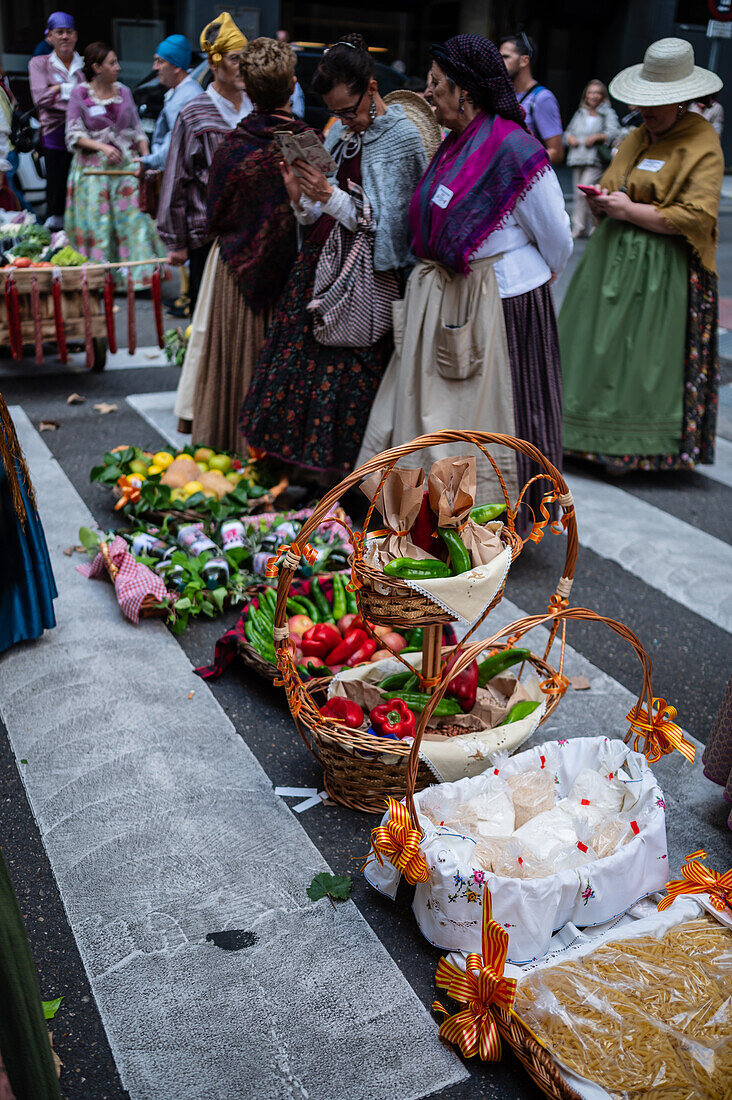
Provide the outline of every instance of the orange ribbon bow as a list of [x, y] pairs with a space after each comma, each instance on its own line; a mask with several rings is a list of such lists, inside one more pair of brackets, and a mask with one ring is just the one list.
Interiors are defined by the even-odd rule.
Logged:
[[268, 578], [272, 578], [278, 575], [279, 567], [279, 559], [291, 551], [300, 558], [304, 556], [309, 565], [313, 565], [317, 560], [317, 552], [307, 542], [302, 550], [296, 541], [291, 544], [281, 544], [275, 555], [268, 559], [265, 576]]
[[387, 823], [372, 830], [371, 837], [371, 847], [380, 866], [384, 866], [384, 857], [402, 874], [411, 885], [429, 880], [429, 871], [425, 857], [420, 848], [422, 836], [421, 831], [412, 827], [410, 815], [405, 805], [391, 797], [387, 797], [390, 818]]
[[468, 953], [465, 973], [443, 956], [439, 963], [436, 974], [436, 986], [444, 989], [452, 999], [467, 1006], [452, 1017], [439, 1001], [433, 1002], [432, 1009], [448, 1016], [440, 1026], [439, 1035], [450, 1042], [458, 1045], [464, 1057], [469, 1058], [479, 1054], [483, 1061], [498, 1061], [501, 1056], [501, 1041], [491, 1007], [496, 1006], [508, 1012], [512, 1010], [516, 989], [516, 979], [503, 977], [509, 940], [508, 933], [492, 919], [491, 894], [484, 886], [482, 934], [482, 958], [476, 953]]
[[121, 491], [121, 495], [114, 507], [114, 510], [119, 510], [127, 504], [137, 502], [140, 498], [140, 491], [142, 482], [139, 478], [123, 475], [117, 481], [117, 485]]
[[700, 864], [699, 860], [704, 860], [708, 857], [704, 850], [700, 850], [686, 857], [686, 861], [681, 868], [682, 879], [670, 881], [666, 883], [667, 895], [658, 905], [658, 911], [668, 908], [677, 897], [682, 894], [708, 893], [711, 904], [720, 913], [726, 908], [732, 909], [732, 868], [723, 875]]
[[[695, 747], [685, 739], [682, 729], [673, 721], [677, 714], [675, 707], [668, 705], [663, 698], [653, 698], [652, 703], [652, 712], [650, 719], [646, 706], [636, 706], [625, 716], [630, 725], [626, 741], [635, 734], [633, 746], [635, 750], [643, 752], [649, 762], [654, 763], [664, 755], [671, 753], [676, 748], [691, 764], [695, 760]], [[641, 738], [645, 746], [640, 750]]]

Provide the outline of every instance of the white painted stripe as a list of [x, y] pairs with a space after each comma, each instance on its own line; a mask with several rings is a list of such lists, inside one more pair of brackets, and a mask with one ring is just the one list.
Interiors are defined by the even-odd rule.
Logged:
[[575, 501], [580, 543], [604, 558], [616, 562], [629, 572], [685, 607], [724, 629], [732, 631], [732, 547], [634, 496], [597, 478], [575, 474], [567, 479]]
[[694, 469], [702, 475], [732, 488], [732, 442], [717, 436], [715, 463], [709, 466], [699, 466]]
[[[175, 1096], [176, 1100], [351, 1100], [379, 1100], [392, 1095], [397, 1071], [399, 1097], [420, 1099], [469, 1076], [456, 1055], [439, 1041], [436, 1024], [354, 904], [311, 903], [304, 892], [313, 875], [327, 866], [205, 684], [194, 679], [182, 648], [158, 620], [134, 626], [121, 617], [109, 583], [85, 580], [62, 551], [93, 518], [21, 409], [12, 411], [32, 473], [60, 593], [56, 606], [58, 625], [38, 642], [14, 649], [0, 657], [0, 706], [21, 774], [126, 1089], [133, 1100]], [[205, 940], [209, 932], [246, 929], [259, 939], [243, 951], [226, 951]]]
[[[39, 377], [65, 372], [72, 374], [88, 374], [89, 371], [85, 364], [85, 352], [70, 353], [68, 364], [62, 365], [55, 350], [46, 353], [44, 363], [37, 366], [32, 359], [17, 363], [13, 361], [0, 361], [0, 378]], [[121, 348], [113, 355], [108, 352], [105, 370], [111, 371], [139, 369], [170, 366], [165, 357], [164, 352], [155, 345], [138, 347], [133, 357], [126, 348]]]
[[145, 393], [128, 395], [125, 400], [141, 417], [165, 438], [172, 447], [178, 448], [190, 443], [192, 439], [191, 435], [178, 432], [177, 427], [178, 419], [174, 412], [175, 391], [160, 391], [162, 392]]

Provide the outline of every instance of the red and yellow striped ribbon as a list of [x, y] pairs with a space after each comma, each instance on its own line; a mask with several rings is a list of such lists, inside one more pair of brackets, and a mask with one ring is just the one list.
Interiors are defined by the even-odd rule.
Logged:
[[307, 542], [302, 550], [296, 541], [291, 544], [282, 544], [277, 550], [276, 554], [272, 557], [268, 559], [266, 570], [266, 577], [272, 578], [278, 575], [279, 569], [279, 559], [287, 554], [290, 550], [299, 557], [304, 557], [310, 565], [314, 564], [317, 559], [317, 552]]
[[707, 893], [714, 908], [721, 913], [726, 908], [732, 909], [732, 868], [723, 875], [700, 864], [699, 860], [704, 860], [708, 857], [704, 850], [699, 850], [686, 857], [686, 861], [681, 868], [682, 879], [670, 881], [666, 884], [667, 895], [658, 905], [659, 911], [667, 909], [678, 896], [684, 894]]
[[[695, 747], [685, 739], [682, 729], [673, 721], [677, 714], [675, 707], [668, 705], [663, 698], [653, 698], [650, 717], [646, 706], [634, 707], [625, 718], [631, 725], [625, 740], [634, 735], [633, 749], [644, 753], [649, 762], [654, 763], [663, 756], [670, 753], [676, 748], [691, 764], [695, 760]], [[639, 748], [642, 740], [643, 747]]]
[[439, 1035], [459, 1047], [464, 1057], [469, 1058], [478, 1054], [484, 1061], [498, 1061], [501, 1056], [501, 1041], [490, 1006], [496, 1006], [508, 1012], [512, 1010], [516, 989], [516, 980], [503, 977], [508, 948], [509, 934], [492, 917], [491, 894], [484, 886], [482, 934], [482, 957], [475, 953], [468, 954], [465, 973], [443, 956], [439, 963], [436, 974], [436, 986], [445, 990], [450, 998], [467, 1006], [452, 1017], [439, 1001], [433, 1002], [432, 1009], [444, 1013], [447, 1017], [440, 1026]]
[[409, 813], [405, 805], [391, 797], [387, 797], [390, 818], [387, 823], [372, 830], [371, 837], [371, 847], [380, 866], [384, 865], [384, 859], [389, 860], [411, 885], [429, 880], [429, 871], [425, 857], [420, 848], [423, 833], [413, 827]]

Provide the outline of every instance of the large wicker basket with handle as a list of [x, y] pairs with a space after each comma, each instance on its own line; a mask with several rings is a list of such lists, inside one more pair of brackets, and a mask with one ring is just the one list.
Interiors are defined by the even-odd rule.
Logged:
[[[417, 438], [410, 443], [384, 452], [355, 470], [321, 500], [280, 563], [274, 636], [277, 659], [295, 723], [307, 747], [324, 767], [324, 784], [333, 799], [351, 808], [371, 813], [382, 813], [386, 796], [403, 798], [407, 789], [407, 766], [411, 749], [400, 741], [383, 741], [375, 752], [373, 736], [320, 715], [318, 692], [324, 684], [302, 681], [287, 646], [288, 631], [286, 605], [289, 588], [310, 536], [343, 493], [378, 471], [389, 472], [403, 458], [424, 447], [459, 442], [477, 446], [493, 465], [508, 504], [504, 541], [514, 557], [524, 545], [515, 528], [515, 517], [521, 500], [510, 502], [501, 473], [486, 449], [492, 445], [507, 447], [534, 459], [551, 486], [546, 503], [557, 501], [562, 509], [562, 522], [551, 529], [568, 533], [565, 566], [550, 605], [565, 606], [573, 579], [578, 547], [578, 537], [571, 494], [560, 472], [530, 443], [509, 436], [487, 433], [446, 430]], [[420, 679], [422, 690], [431, 691], [439, 681], [443, 655], [442, 624], [452, 618], [433, 602], [363, 562], [363, 538], [351, 533], [356, 551], [351, 561], [353, 583], [363, 620], [399, 627], [423, 626], [424, 632], [423, 661]], [[567, 684], [560, 667], [556, 670], [546, 662], [554, 637], [553, 631], [544, 657], [531, 655], [530, 662], [539, 675], [547, 699], [541, 722], [555, 710]], [[417, 760], [412, 782], [419, 790], [435, 780], [433, 774], [424, 762]], [[461, 647], [503, 595], [505, 577], [491, 601], [463, 639]], [[530, 538], [537, 542], [550, 518], [547, 510], [543, 521], [536, 523]], [[374, 584], [387, 588], [386, 596], [374, 589]], [[373, 502], [364, 527], [367, 531], [373, 508]]]

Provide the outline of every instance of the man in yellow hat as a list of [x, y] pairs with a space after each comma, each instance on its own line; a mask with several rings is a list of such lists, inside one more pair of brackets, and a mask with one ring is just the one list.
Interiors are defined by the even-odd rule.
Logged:
[[215, 151], [224, 135], [235, 127], [253, 108], [245, 91], [240, 70], [241, 52], [248, 42], [228, 12], [223, 12], [200, 33], [201, 50], [206, 53], [214, 78], [204, 94], [197, 97], [181, 110], [174, 128], [161, 187], [157, 223], [160, 238], [168, 249], [168, 262], [174, 265], [189, 264], [189, 293], [191, 314], [194, 309], [210, 244], [206, 231], [206, 196], [209, 170]]

